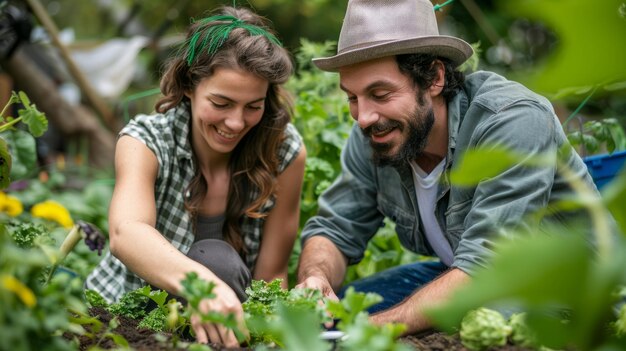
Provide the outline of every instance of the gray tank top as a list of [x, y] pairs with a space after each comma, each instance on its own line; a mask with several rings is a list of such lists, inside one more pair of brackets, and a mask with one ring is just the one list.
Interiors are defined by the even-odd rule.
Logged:
[[217, 239], [222, 240], [224, 239], [222, 231], [225, 219], [224, 215], [212, 216], [211, 217], [207, 216], [198, 215], [196, 225], [196, 233], [194, 242], [206, 239]]

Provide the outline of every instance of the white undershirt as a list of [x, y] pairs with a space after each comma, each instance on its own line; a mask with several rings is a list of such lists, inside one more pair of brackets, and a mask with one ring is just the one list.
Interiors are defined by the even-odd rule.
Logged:
[[422, 170], [415, 162], [411, 161], [410, 164], [413, 170], [413, 176], [419, 211], [426, 237], [434, 251], [443, 263], [449, 266], [452, 264], [454, 256], [450, 245], [443, 233], [435, 215], [435, 209], [436, 205], [439, 180], [444, 169], [445, 165], [445, 158], [429, 174]]

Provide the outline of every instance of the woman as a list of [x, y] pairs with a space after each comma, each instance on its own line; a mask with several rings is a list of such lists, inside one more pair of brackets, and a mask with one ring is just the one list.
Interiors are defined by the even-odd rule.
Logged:
[[[243, 314], [241, 304], [251, 279], [273, 280], [281, 277], [286, 288], [288, 261], [296, 235], [299, 221], [299, 203], [306, 153], [300, 137], [290, 122], [290, 107], [281, 86], [292, 73], [292, 64], [288, 53], [268, 30], [264, 19], [248, 10], [225, 7], [220, 14], [197, 21], [191, 25], [185, 45], [171, 61], [161, 81], [162, 98], [156, 104], [157, 115], [139, 115], [120, 132], [115, 155], [116, 182], [109, 214], [110, 236], [110, 252], [86, 280], [86, 288], [98, 291], [109, 301], [115, 301], [127, 292], [148, 284], [178, 295], [186, 273], [195, 272], [203, 279], [215, 282], [216, 299], [205, 299], [201, 305], [203, 312], [211, 310], [227, 314], [233, 312], [241, 323]], [[191, 323], [198, 342], [216, 342], [231, 346], [239, 345], [233, 334], [221, 326], [200, 322], [196, 315]]]

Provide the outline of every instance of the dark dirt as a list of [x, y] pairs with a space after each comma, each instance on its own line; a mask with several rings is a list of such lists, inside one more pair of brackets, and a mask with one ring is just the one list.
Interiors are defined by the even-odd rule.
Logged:
[[[160, 333], [164, 337], [159, 338], [155, 337], [157, 334], [150, 330], [137, 328], [138, 321], [118, 315], [118, 326], [111, 331], [114, 333], [123, 336], [132, 348], [139, 351], [187, 350], [186, 345], [194, 340], [183, 340], [175, 346], [173, 336], [167, 333]], [[461, 343], [458, 337], [449, 335], [439, 332], [427, 332], [416, 335], [406, 336], [399, 340], [416, 350], [425, 351], [469, 351]], [[113, 316], [103, 308], [93, 308], [89, 311], [91, 316], [97, 317], [103, 324], [101, 329], [94, 337], [84, 336], [79, 336], [67, 333], [63, 335], [68, 339], [76, 339], [79, 344], [79, 350], [87, 350], [94, 346], [98, 346], [102, 349], [110, 349], [119, 347], [111, 337], [104, 335], [107, 331], [107, 327]], [[532, 349], [511, 345], [504, 346], [490, 349], [489, 351], [528, 351]], [[248, 348], [226, 348], [216, 344], [209, 344], [212, 349], [218, 351], [229, 351], [252, 350]], [[89, 326], [84, 326], [89, 332], [93, 332]]]

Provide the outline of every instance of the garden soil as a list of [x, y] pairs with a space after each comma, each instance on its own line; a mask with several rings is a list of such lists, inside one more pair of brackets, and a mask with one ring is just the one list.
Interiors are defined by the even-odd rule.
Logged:
[[[128, 341], [130, 347], [139, 351], [187, 350], [184, 345], [193, 340], [186, 340], [176, 346], [171, 334], [161, 333], [162, 337], [158, 338], [152, 330], [137, 328], [138, 321], [118, 315], [118, 326], [111, 331], [122, 336]], [[407, 336], [399, 339], [404, 343], [415, 350], [426, 351], [469, 351], [461, 343], [458, 337], [449, 335], [439, 332], [427, 332], [416, 335]], [[68, 333], [64, 334], [67, 339], [76, 339], [79, 344], [79, 350], [87, 350], [92, 347], [97, 346], [103, 349], [111, 349], [120, 347], [111, 338], [103, 335], [108, 329], [107, 327], [113, 316], [103, 308], [91, 308], [89, 312], [91, 316], [97, 317], [103, 324], [99, 333], [93, 337], [73, 335]], [[490, 351], [532, 351], [530, 349], [512, 345], [488, 349]], [[214, 344], [209, 344], [212, 349], [218, 351], [229, 351], [252, 350], [248, 348], [227, 348]], [[86, 329], [90, 331], [88, 325]]]

